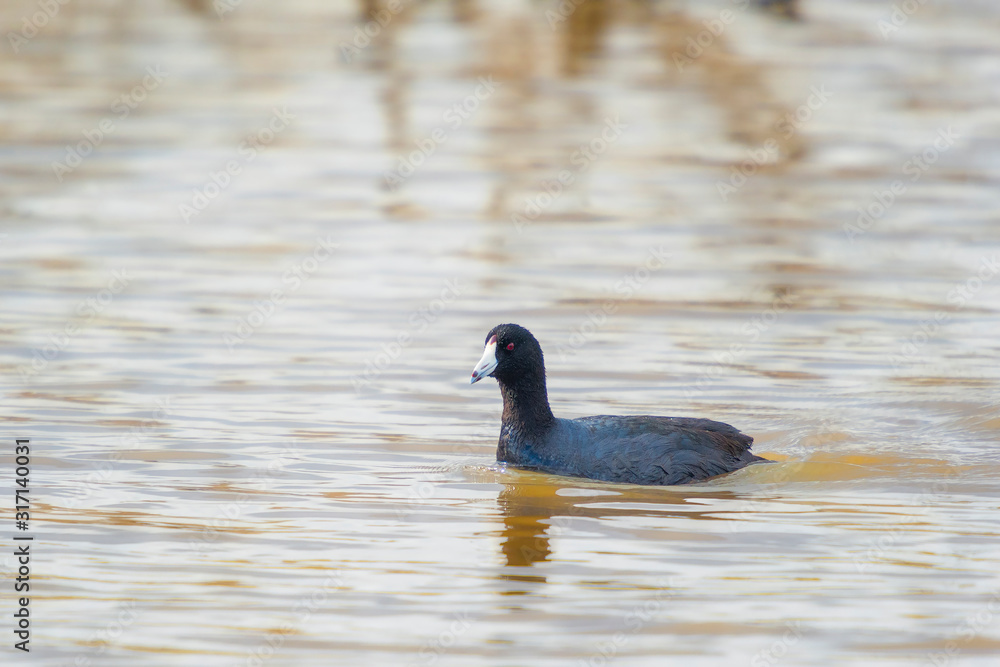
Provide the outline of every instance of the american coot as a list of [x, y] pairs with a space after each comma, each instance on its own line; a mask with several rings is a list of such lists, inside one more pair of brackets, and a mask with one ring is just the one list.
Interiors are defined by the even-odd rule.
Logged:
[[497, 378], [503, 399], [502, 423], [497, 452], [498, 461], [529, 469], [613, 482], [652, 485], [672, 485], [696, 481], [737, 470], [752, 463], [766, 461], [750, 452], [753, 439], [728, 424], [706, 419], [650, 416], [594, 416], [570, 420], [553, 417], [547, 398], [543, 355], [539, 343], [527, 329], [515, 324], [500, 324], [488, 333], [482, 358], [472, 373], [471, 384], [488, 375]]

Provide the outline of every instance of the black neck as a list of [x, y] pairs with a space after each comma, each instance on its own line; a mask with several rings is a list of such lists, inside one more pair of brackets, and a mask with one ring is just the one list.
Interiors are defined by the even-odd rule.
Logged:
[[548, 402], [544, 375], [522, 377], [514, 384], [499, 383], [500, 390], [503, 398], [502, 422], [518, 431], [526, 433], [536, 433], [548, 427], [555, 420]]

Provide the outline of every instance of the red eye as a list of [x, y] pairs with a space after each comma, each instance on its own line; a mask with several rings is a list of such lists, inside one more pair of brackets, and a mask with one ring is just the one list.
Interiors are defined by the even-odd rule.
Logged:
[[506, 348], [508, 351], [512, 351], [514, 348], [514, 343], [512, 342], [506, 346]]

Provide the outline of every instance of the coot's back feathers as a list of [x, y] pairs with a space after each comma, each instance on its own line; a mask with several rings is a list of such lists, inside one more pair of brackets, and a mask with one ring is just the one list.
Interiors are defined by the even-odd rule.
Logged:
[[494, 328], [487, 336], [483, 357], [473, 372], [472, 383], [486, 376], [494, 376], [500, 384], [504, 405], [497, 459], [513, 465], [548, 472], [615, 482], [654, 485], [670, 485], [696, 481], [737, 470], [749, 464], [766, 460], [750, 453], [753, 438], [724, 423], [707, 419], [648, 416], [618, 416], [604, 415], [568, 420], [553, 417], [548, 405], [542, 352], [538, 342], [526, 328], [506, 323]]
[[730, 472], [762, 459], [749, 452], [753, 438], [727, 424], [707, 419], [648, 416], [595, 416], [566, 421], [584, 426], [587, 432], [584, 444], [595, 455], [576, 473], [582, 476], [609, 481], [645, 484], [670, 485], [695, 481]]
[[617, 429], [622, 435], [636, 436], [648, 433], [667, 435], [679, 431], [691, 433], [704, 433], [710, 436], [717, 447], [734, 457], [740, 457], [750, 450], [754, 439], [728, 424], [704, 418], [692, 418], [653, 416], [648, 415], [634, 416], [599, 415], [595, 416], [578, 418], [574, 420], [596, 429]]

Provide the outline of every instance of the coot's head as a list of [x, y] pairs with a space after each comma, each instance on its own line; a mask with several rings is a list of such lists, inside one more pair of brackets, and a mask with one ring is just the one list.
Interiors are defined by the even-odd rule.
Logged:
[[544, 361], [540, 345], [533, 335], [526, 329], [516, 324], [502, 324], [493, 328], [487, 335], [483, 356], [473, 371], [470, 383], [474, 383], [486, 376], [494, 377], [503, 384], [512, 385], [523, 379], [535, 379], [540, 376], [544, 384]]

